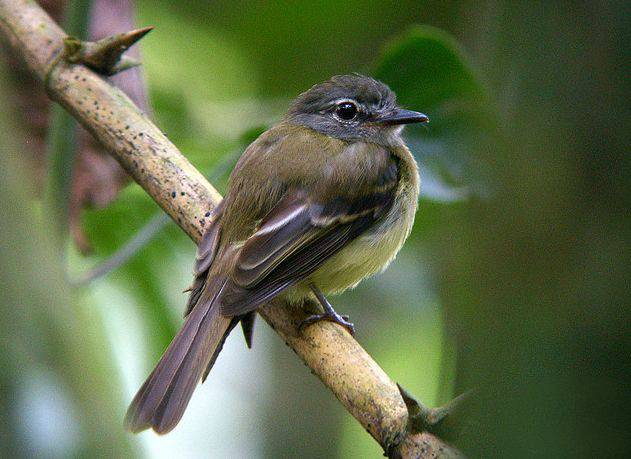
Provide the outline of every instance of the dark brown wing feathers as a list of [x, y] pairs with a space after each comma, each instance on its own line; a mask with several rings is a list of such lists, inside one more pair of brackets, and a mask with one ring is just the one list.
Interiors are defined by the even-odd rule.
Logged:
[[185, 317], [189, 314], [198, 301], [203, 289], [207, 277], [208, 271], [214, 260], [218, 249], [221, 236], [221, 218], [226, 201], [222, 201], [213, 211], [211, 223], [205, 232], [199, 245], [197, 250], [196, 257], [193, 269], [194, 278], [193, 283], [190, 288], [190, 294], [185, 311]]

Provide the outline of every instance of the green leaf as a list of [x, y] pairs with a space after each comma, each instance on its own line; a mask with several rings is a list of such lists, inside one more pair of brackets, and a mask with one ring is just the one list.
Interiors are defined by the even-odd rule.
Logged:
[[[376, 77], [388, 83], [397, 94], [401, 103], [415, 108], [421, 111], [440, 111], [445, 110], [454, 113], [470, 110], [477, 106], [488, 105], [486, 91], [469, 62], [469, 58], [453, 37], [441, 30], [430, 26], [415, 26], [386, 46], [375, 72]], [[442, 120], [431, 119], [432, 123]]]
[[466, 53], [453, 37], [441, 30], [430, 26], [414, 26], [385, 46], [373, 75], [389, 85], [397, 93], [399, 105], [423, 112], [429, 116], [431, 122], [426, 126], [411, 126], [405, 129], [409, 146], [419, 161], [422, 175], [425, 179], [421, 191], [424, 198], [444, 202], [452, 202], [465, 199], [473, 193], [483, 194], [479, 177], [484, 175], [484, 167], [472, 161], [472, 152], [483, 136], [496, 129], [497, 124], [495, 112], [483, 82], [471, 64]]

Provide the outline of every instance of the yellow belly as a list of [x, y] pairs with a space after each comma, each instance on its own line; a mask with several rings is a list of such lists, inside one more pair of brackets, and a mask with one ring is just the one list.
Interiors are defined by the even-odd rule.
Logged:
[[360, 236], [326, 262], [309, 279], [325, 293], [339, 293], [349, 288], [353, 288], [364, 278], [381, 272], [390, 264], [402, 246], [410, 231], [413, 223], [413, 212], [416, 207], [415, 202], [413, 208], [408, 205], [403, 209], [395, 205], [379, 226], [367, 234]]

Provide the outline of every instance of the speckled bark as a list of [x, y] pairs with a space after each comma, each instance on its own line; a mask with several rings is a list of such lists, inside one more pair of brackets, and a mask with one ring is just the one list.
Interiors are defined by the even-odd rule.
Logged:
[[[46, 85], [50, 97], [62, 105], [105, 146], [124, 168], [195, 242], [200, 240], [210, 212], [222, 198], [219, 194], [149, 119], [120, 91], [92, 71], [80, 65], [69, 64], [61, 59], [64, 33], [35, 2], [26, 0], [0, 0], [0, 32], [24, 58], [32, 72]], [[306, 314], [300, 310], [287, 308], [277, 300], [260, 308], [260, 314], [333, 393], [347, 409], [392, 457], [454, 457], [454, 450], [436, 437], [427, 433], [411, 435], [407, 433], [407, 410], [396, 385], [353, 338], [342, 328], [330, 322], [321, 322], [308, 328], [300, 335], [297, 326]]]

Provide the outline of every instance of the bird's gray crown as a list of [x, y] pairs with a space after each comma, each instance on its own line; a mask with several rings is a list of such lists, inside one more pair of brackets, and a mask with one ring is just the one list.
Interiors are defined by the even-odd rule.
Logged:
[[299, 96], [294, 102], [290, 108], [288, 116], [311, 113], [320, 113], [329, 109], [338, 101], [346, 99], [354, 100], [366, 109], [373, 111], [383, 111], [396, 109], [396, 95], [387, 85], [370, 77], [354, 73], [354, 74], [334, 76], [328, 80], [314, 86]]

